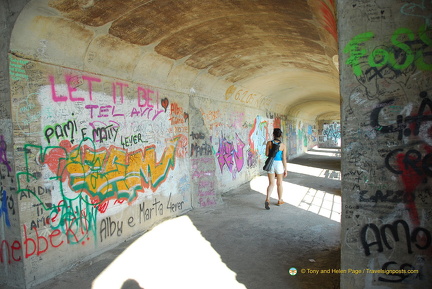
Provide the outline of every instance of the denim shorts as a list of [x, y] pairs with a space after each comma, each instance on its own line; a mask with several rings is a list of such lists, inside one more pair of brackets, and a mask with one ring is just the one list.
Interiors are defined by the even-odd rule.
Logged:
[[275, 161], [274, 161], [272, 166], [268, 172], [268, 173], [283, 174], [284, 172], [284, 168], [282, 160], [277, 160]]

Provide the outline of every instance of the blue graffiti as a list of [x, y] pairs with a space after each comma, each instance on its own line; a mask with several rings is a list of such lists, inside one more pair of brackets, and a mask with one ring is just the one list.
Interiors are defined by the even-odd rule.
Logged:
[[6, 190], [3, 190], [2, 193], [1, 201], [0, 214], [0, 218], [2, 218], [3, 213], [5, 216], [5, 222], [8, 227], [10, 227], [10, 223], [8, 211], [7, 201], [7, 197]]

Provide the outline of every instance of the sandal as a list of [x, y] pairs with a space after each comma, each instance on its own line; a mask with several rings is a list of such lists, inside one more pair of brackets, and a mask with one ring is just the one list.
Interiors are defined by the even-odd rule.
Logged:
[[286, 203], [282, 200], [278, 201], [277, 205], [279, 206], [283, 204], [284, 204]]
[[265, 201], [265, 208], [268, 210], [270, 210], [269, 203], [268, 201]]

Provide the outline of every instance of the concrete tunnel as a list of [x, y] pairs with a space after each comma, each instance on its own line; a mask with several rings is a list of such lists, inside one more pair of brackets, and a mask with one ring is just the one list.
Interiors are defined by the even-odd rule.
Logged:
[[[431, 286], [432, 146], [432, 58], [431, 5], [428, 1], [376, 0], [372, 1], [296, 0], [216, 0], [212, 1], [178, 0], [108, 0], [1, 0], [1, 34], [0, 93], [1, 97], [0, 154], [1, 193], [0, 214], [0, 284], [21, 288], [30, 288], [58, 274], [82, 260], [100, 254], [119, 243], [193, 209], [214, 209], [222, 203], [221, 195], [261, 175], [265, 144], [274, 128], [282, 128], [289, 161], [316, 147], [341, 147], [342, 153], [341, 270], [362, 269], [362, 274], [340, 274], [340, 288], [426, 288]], [[122, 231], [110, 232], [111, 219], [122, 225]]]

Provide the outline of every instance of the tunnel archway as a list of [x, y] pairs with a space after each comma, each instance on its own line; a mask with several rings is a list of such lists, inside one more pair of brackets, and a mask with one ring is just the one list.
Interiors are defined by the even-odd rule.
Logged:
[[[17, 265], [11, 255], [7, 259], [15, 264], [5, 269], [12, 271], [14, 266], [31, 269], [26, 277], [15, 282], [37, 283], [35, 275], [49, 277], [58, 269], [56, 262], [35, 268], [30, 262], [42, 254], [46, 260], [56, 259], [57, 252], [81, 243], [83, 249], [64, 261], [65, 266], [100, 253], [117, 242], [149, 228], [161, 220], [174, 217], [196, 207], [210, 207], [221, 203], [221, 194], [249, 180], [260, 173], [264, 159], [263, 148], [274, 127], [284, 129], [290, 159], [318, 144], [320, 131], [318, 119], [330, 122], [340, 120], [339, 103], [338, 68], [333, 60], [337, 52], [337, 44], [333, 0], [315, 2], [295, 1], [295, 9], [286, 6], [284, 1], [129, 1], [118, 1], [22, 0], [23, 7], [12, 30], [8, 54], [10, 82], [10, 117], [2, 125], [7, 147], [17, 149], [7, 155], [13, 164], [8, 172], [10, 185], [17, 178], [15, 195], [7, 191], [8, 196], [21, 196], [17, 210], [36, 204], [38, 209], [11, 220], [15, 228], [6, 237], [9, 244], [24, 244], [20, 233], [25, 229], [25, 238], [47, 240], [47, 247], [36, 248], [35, 253], [20, 257], [27, 262]], [[40, 232], [45, 225], [54, 229], [42, 239]]]

